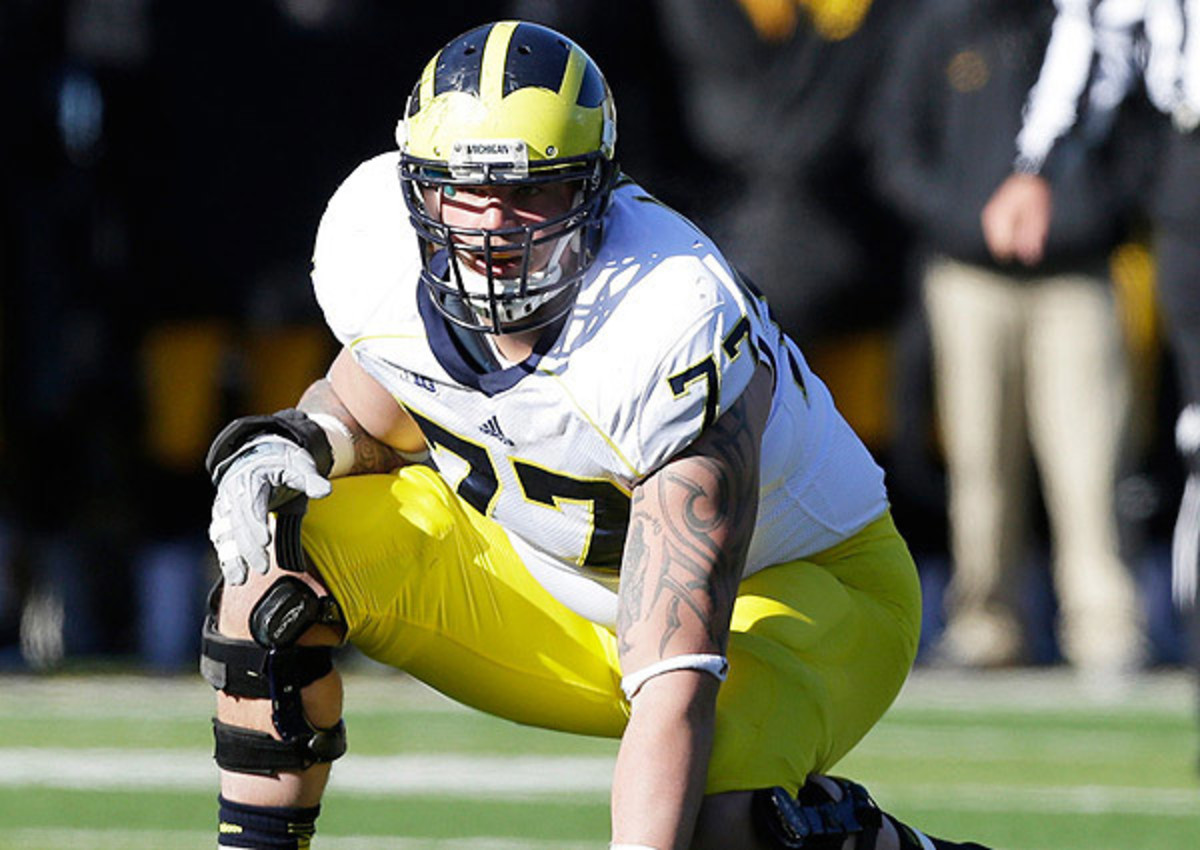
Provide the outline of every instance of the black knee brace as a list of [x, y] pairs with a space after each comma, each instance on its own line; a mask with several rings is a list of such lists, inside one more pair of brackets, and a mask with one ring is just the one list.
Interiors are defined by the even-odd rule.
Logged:
[[262, 775], [275, 775], [281, 771], [300, 771], [320, 762], [330, 762], [345, 753], [346, 741], [344, 722], [327, 729], [314, 728], [304, 715], [300, 689], [332, 672], [332, 647], [294, 645], [303, 632], [316, 623], [339, 624], [340, 612], [331, 597], [320, 598], [298, 578], [285, 575], [272, 585], [252, 611], [250, 625], [254, 641], [236, 640], [221, 635], [216, 627], [221, 587], [220, 583], [212, 590], [202, 635], [201, 673], [213, 687], [234, 696], [271, 700], [273, 724], [282, 741], [262, 731], [238, 727], [213, 719], [216, 763], [225, 770]]

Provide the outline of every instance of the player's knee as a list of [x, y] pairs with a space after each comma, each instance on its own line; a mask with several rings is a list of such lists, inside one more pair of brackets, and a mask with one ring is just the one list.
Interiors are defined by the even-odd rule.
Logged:
[[273, 570], [262, 580], [231, 588], [219, 584], [211, 594], [202, 637], [201, 673], [222, 694], [213, 723], [218, 765], [227, 771], [272, 776], [285, 771], [299, 771], [339, 758], [345, 751], [345, 730], [341, 718], [341, 686], [332, 661], [333, 648], [339, 641], [341, 615], [333, 598], [317, 591], [321, 587], [308, 576]]

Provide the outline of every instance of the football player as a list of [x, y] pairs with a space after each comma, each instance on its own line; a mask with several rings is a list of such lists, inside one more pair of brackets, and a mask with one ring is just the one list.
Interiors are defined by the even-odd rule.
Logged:
[[293, 410], [238, 419], [217, 436], [207, 459], [217, 489], [210, 531], [223, 571], [205, 628], [202, 669], [218, 692], [214, 727], [221, 782], [219, 843], [231, 847], [307, 847], [333, 760], [345, 750], [341, 684], [330, 654], [343, 641], [473, 707], [522, 723], [621, 739], [611, 794], [613, 848], [918, 848], [967, 846], [930, 839], [881, 812], [859, 784], [823, 775], [875, 724], [900, 690], [918, 646], [920, 602], [915, 566], [889, 514], [882, 474], [792, 342], [772, 322], [767, 307], [706, 236], [617, 170], [614, 101], [598, 68], [574, 42], [542, 26], [505, 20], [472, 30], [450, 42], [426, 65], [397, 128], [398, 149], [363, 163], [332, 196], [317, 236], [313, 277], [316, 295], [344, 350]]

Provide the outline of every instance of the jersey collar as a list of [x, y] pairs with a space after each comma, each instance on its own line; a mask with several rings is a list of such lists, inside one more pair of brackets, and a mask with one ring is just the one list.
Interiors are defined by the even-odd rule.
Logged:
[[535, 344], [533, 353], [525, 361], [503, 368], [494, 360], [489, 364], [480, 364], [479, 357], [470, 350], [480, 346], [469, 346], [463, 336], [476, 332], [456, 327], [436, 309], [426, 286], [417, 286], [418, 310], [425, 328], [427, 340], [434, 357], [450, 377], [461, 384], [481, 392], [490, 397], [512, 388], [524, 377], [534, 372], [542, 358], [556, 342], [565, 323], [565, 318], [546, 327]]

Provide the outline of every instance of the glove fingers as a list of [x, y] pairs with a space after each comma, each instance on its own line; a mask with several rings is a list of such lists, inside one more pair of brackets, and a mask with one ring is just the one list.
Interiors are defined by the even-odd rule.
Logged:
[[270, 534], [267, 522], [267, 501], [270, 491], [264, 488], [255, 494], [252, 504], [252, 512], [239, 527], [235, 528], [235, 534], [239, 534], [239, 552], [249, 567], [259, 573], [265, 574], [269, 567], [269, 560], [266, 549], [270, 541]]
[[226, 584], [235, 586], [243, 584], [248, 576], [248, 570], [245, 561], [240, 557], [236, 541], [231, 539], [222, 541], [216, 548], [217, 555]]
[[277, 503], [285, 502], [295, 493], [318, 499], [330, 494], [332, 484], [317, 471], [314, 461], [308, 452], [283, 439], [265, 437], [228, 463], [220, 477], [209, 535], [217, 552], [226, 581], [232, 584], [244, 583], [250, 569], [265, 574], [270, 567], [268, 511]]
[[257, 535], [252, 536], [239, 537], [237, 548], [241, 558], [249, 568], [260, 574], [264, 574], [269, 570], [270, 560], [266, 548], [266, 541], [259, 545]]
[[329, 480], [322, 476], [313, 468], [296, 467], [284, 470], [280, 482], [284, 486], [302, 493], [311, 498], [322, 498], [331, 492], [332, 486]]
[[208, 533], [210, 540], [214, 546], [218, 546], [224, 539], [229, 537], [232, 531], [232, 524], [228, 516], [220, 508], [219, 504], [215, 504], [212, 514], [212, 518], [208, 529]]
[[222, 573], [227, 584], [236, 585], [244, 583], [247, 577], [247, 566], [240, 556], [232, 522], [220, 499], [214, 503], [211, 522], [208, 531], [209, 537], [215, 549]]
[[264, 482], [259, 482], [259, 486], [252, 489], [253, 495], [249, 498], [233, 498], [224, 503], [229, 505], [227, 512], [230, 529], [229, 535], [235, 544], [238, 557], [250, 568], [262, 573], [267, 572], [269, 561], [265, 550], [270, 538], [266, 517], [267, 513], [266, 501], [269, 489]]
[[303, 491], [309, 498], [323, 498], [331, 493], [332, 489], [332, 485], [330, 481], [316, 473], [306, 477], [303, 483]]
[[250, 545], [259, 548], [265, 547], [270, 539], [269, 529], [267, 524], [269, 488], [264, 486], [256, 490], [251, 499], [236, 501], [232, 516], [234, 533]]

